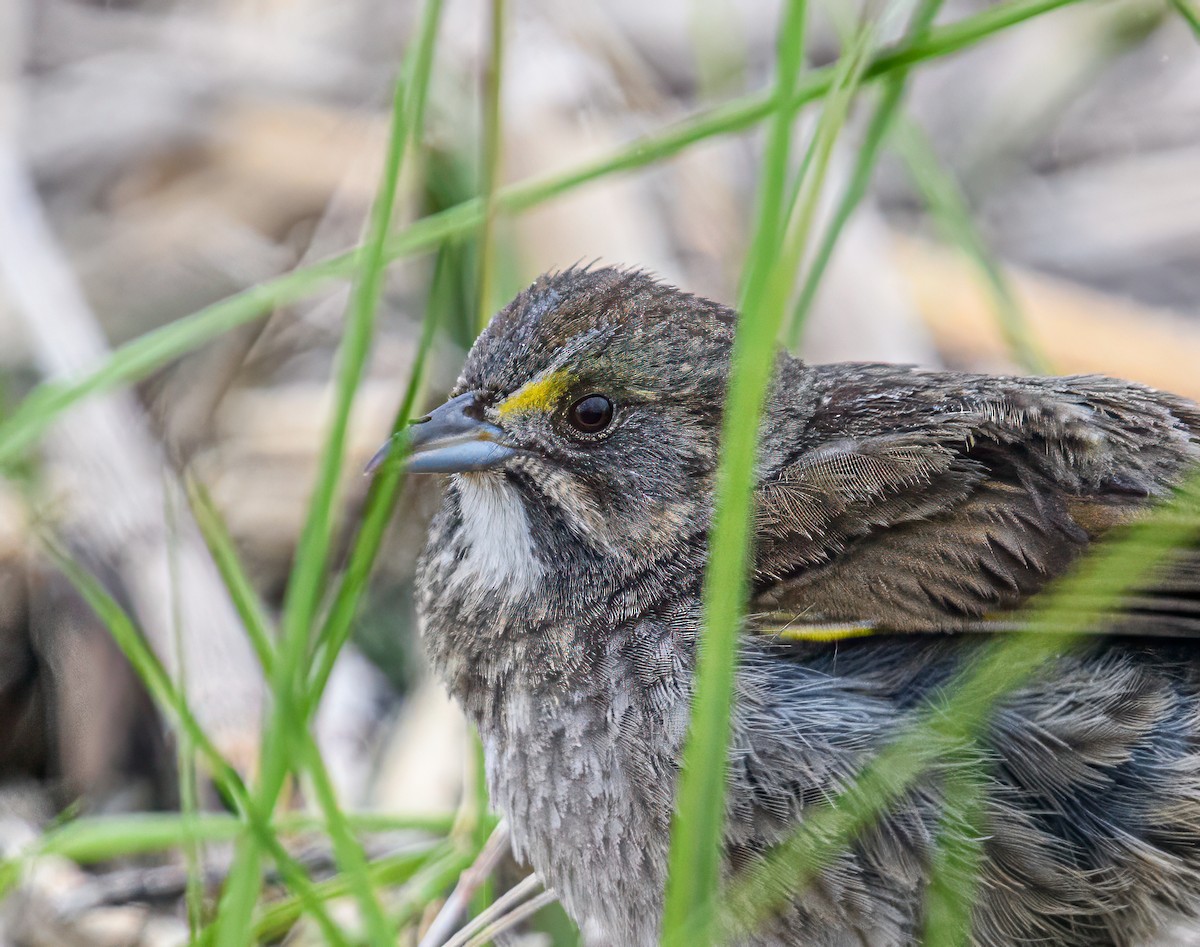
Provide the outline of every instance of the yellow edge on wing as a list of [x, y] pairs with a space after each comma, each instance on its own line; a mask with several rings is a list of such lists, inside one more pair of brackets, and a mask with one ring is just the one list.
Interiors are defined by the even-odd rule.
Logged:
[[835, 627], [825, 626], [794, 627], [781, 629], [776, 633], [785, 640], [811, 642], [833, 642], [872, 635], [876, 630], [870, 625], [856, 625]]
[[558, 369], [531, 381], [521, 387], [498, 406], [497, 411], [501, 418], [514, 413], [542, 410], [549, 410], [555, 407], [570, 385], [572, 375], [565, 369]]

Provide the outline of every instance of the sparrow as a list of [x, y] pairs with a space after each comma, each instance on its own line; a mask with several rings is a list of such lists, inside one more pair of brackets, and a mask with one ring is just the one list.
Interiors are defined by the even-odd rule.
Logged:
[[[410, 473], [449, 474], [417, 576], [423, 642], [432, 666], [482, 736], [492, 800], [510, 823], [514, 848], [554, 890], [590, 944], [651, 945], [659, 938], [675, 793], [702, 630], [702, 595], [736, 312], [627, 268], [574, 268], [541, 277], [494, 317], [472, 348], [449, 400], [400, 435]], [[748, 611], [739, 643], [723, 853], [727, 880], [789, 837], [811, 812], [851, 785], [868, 761], [976, 655], [981, 642], [1110, 532], [1141, 517], [1200, 461], [1200, 407], [1180, 397], [1103, 376], [1007, 377], [878, 364], [809, 365], [780, 350], [759, 429]], [[1200, 551], [1185, 548], [1123, 603], [1102, 634], [1062, 653], [1000, 704], [981, 739], [978, 764], [986, 775], [982, 844], [969, 942], [980, 945], [1135, 945], [1200, 909]], [[941, 786], [934, 776], [883, 814], [766, 925], [734, 933], [736, 943], [871, 947], [918, 943], [943, 806]]]

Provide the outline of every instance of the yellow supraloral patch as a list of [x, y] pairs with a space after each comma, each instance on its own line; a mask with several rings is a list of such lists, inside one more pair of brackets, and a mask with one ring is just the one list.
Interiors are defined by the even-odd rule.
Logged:
[[571, 380], [571, 375], [567, 369], [558, 369], [546, 375], [532, 380], [521, 387], [498, 406], [497, 411], [501, 417], [516, 413], [543, 410], [548, 411], [555, 407], [561, 397], [567, 390]]

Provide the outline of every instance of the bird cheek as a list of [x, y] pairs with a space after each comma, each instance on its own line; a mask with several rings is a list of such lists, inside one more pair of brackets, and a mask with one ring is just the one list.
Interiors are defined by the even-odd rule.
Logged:
[[548, 439], [544, 424], [538, 423], [537, 419], [525, 416], [510, 416], [505, 421], [502, 426], [510, 443], [537, 456], [548, 456], [547, 447]]
[[651, 531], [656, 535], [676, 536], [683, 533], [691, 517], [692, 512], [690, 505], [679, 502], [675, 502], [664, 506], [652, 512], [649, 518]]

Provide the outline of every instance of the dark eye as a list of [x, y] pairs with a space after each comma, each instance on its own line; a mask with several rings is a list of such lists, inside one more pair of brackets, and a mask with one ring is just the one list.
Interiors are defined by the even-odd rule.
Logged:
[[614, 412], [614, 406], [611, 400], [602, 395], [592, 394], [579, 400], [573, 404], [568, 413], [568, 420], [575, 429], [583, 433], [594, 434], [603, 430], [611, 423]]

